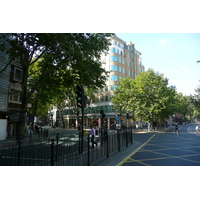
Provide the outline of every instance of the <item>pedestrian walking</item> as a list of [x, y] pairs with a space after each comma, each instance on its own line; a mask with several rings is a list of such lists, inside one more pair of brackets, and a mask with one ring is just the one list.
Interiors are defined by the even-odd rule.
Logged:
[[147, 131], [150, 132], [151, 128], [151, 124], [148, 120], [147, 126], [148, 124], [147, 128], [148, 126]]
[[196, 125], [195, 129], [197, 134], [199, 131], [199, 125]]
[[77, 129], [78, 127], [78, 131], [82, 130], [81, 129], [81, 127], [79, 123]]
[[96, 130], [91, 124], [90, 129], [91, 127], [90, 135], [92, 136], [91, 140], [92, 144], [92, 148], [94, 148], [94, 143], [96, 146], [96, 148], [98, 144], [95, 140], [96, 134]]
[[179, 132], [179, 131], [177, 122], [176, 124], [175, 122], [175, 134], [177, 131], [177, 136]]
[[30, 135], [32, 131], [32, 130], [30, 126], [28, 126], [27, 130], [27, 134]]

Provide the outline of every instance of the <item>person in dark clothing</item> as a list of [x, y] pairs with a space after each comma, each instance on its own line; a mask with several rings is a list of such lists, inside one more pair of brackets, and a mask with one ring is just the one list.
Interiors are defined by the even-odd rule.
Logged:
[[177, 131], [177, 136], [179, 132], [179, 131], [177, 122], [176, 124], [175, 122], [175, 134]]

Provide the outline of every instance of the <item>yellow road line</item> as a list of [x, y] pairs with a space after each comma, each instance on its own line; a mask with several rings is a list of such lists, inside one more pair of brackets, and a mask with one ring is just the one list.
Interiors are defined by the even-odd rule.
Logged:
[[188, 155], [174, 156], [172, 154], [172, 156], [168, 154], [160, 153], [149, 150], [146, 152], [150, 152], [155, 153], [162, 155], [164, 155], [167, 157], [152, 158], [143, 159], [139, 159], [138, 162], [140, 162], [152, 160], [167, 159], [176, 158], [192, 162], [197, 163], [199, 164], [200, 162], [189, 159], [189, 157], [187, 160], [187, 157], [194, 156], [198, 156], [200, 155], [199, 153], [195, 154]]
[[122, 165], [129, 159], [138, 151], [150, 141], [156, 134], [156, 133], [152, 136], [150, 137], [152, 138], [150, 138], [142, 145], [130, 154], [120, 162], [115, 166], [121, 166]]
[[146, 166], [152, 166], [141, 161], [137, 160], [131, 158], [130, 161], [126, 161], [126, 163], [131, 162], [136, 162]]
[[[191, 153], [200, 153], [194, 150], [187, 150], [191, 148], [192, 147], [180, 147], [182, 148], [178, 147], [180, 148], [174, 148], [176, 147], [172, 148], [168, 147], [170, 148], [165, 148], [163, 147], [164, 148], [159, 148], [151, 150], [147, 149], [141, 149], [140, 152], [148, 151], [157, 153], [157, 151], [168, 150], [178, 150]], [[194, 148], [196, 147], [194, 146], [193, 146]], [[161, 147], [163, 146], [159, 146]], [[198, 145], [197, 147], [199, 147]]]

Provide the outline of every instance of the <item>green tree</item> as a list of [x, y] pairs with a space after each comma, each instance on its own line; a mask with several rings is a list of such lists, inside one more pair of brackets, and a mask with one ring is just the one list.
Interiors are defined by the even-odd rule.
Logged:
[[160, 119], [163, 119], [173, 113], [173, 104], [175, 100], [176, 93], [174, 87], [168, 85], [168, 80], [161, 74], [154, 72], [151, 68], [147, 71], [142, 73], [134, 79], [128, 78], [124, 80], [120, 79], [119, 85], [114, 92], [114, 97], [113, 95], [112, 101], [115, 106], [119, 106], [128, 112], [132, 112], [136, 118], [141, 119], [145, 121], [156, 121]]
[[200, 85], [196, 90], [195, 88], [195, 93], [194, 95], [190, 95], [190, 101], [192, 105], [190, 106], [193, 107], [193, 113], [191, 114], [193, 118], [196, 118], [194, 119], [199, 120], [200, 118]]
[[[39, 33], [17, 33], [13, 34], [1, 34], [1, 39], [7, 42], [1, 42], [1, 50], [9, 55], [9, 62], [2, 71], [6, 69], [14, 58], [19, 58], [23, 72], [22, 83], [22, 95], [21, 100], [22, 104], [17, 129], [17, 133], [22, 135], [24, 134], [25, 118], [27, 110], [27, 105], [36, 91], [41, 87], [46, 87], [46, 93], [52, 92], [55, 96], [59, 90], [55, 90], [55, 85], [59, 88], [60, 86], [69, 88], [77, 84], [80, 84], [94, 87], [98, 87], [102, 86], [107, 78], [107, 73], [101, 66], [101, 57], [102, 53], [107, 53], [110, 43], [110, 38], [114, 34], [98, 34], [88, 33], [84, 34], [73, 33], [69, 34], [61, 33], [50, 34], [46, 33], [41, 34]], [[33, 64], [37, 62], [37, 67]], [[44, 88], [41, 90], [44, 91]]]
[[190, 96], [190, 99], [196, 109], [196, 110], [200, 112], [200, 86], [196, 89], [195, 90], [195, 94]]

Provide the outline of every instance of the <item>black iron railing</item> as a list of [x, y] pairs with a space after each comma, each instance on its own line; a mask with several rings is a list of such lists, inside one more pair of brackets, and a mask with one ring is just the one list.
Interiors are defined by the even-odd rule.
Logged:
[[109, 135], [106, 129], [100, 129], [98, 136], [94, 139], [98, 143], [97, 147], [93, 148], [91, 140], [90, 135], [84, 136], [83, 141], [83, 152], [80, 153], [80, 138], [78, 134], [73, 136], [65, 137], [60, 137], [57, 133], [57, 136], [52, 138], [49, 137], [41, 139], [33, 140], [19, 140], [15, 142], [5, 143], [0, 143], [0, 166], [85, 166], [94, 165], [102, 159], [106, 159], [112, 154], [117, 152], [126, 147], [132, 143], [132, 129], [117, 130], [117, 133]]

